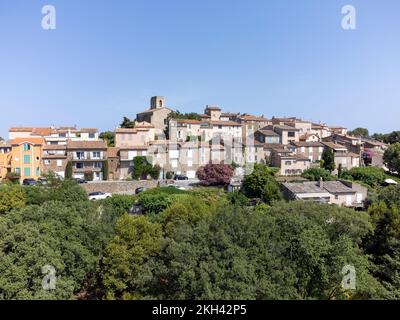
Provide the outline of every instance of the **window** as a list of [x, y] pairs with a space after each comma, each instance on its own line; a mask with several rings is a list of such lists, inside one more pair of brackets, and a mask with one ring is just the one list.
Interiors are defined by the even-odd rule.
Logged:
[[28, 151], [32, 149], [31, 148], [30, 144], [26, 143], [24, 145], [24, 151]]
[[218, 129], [222, 129], [222, 125], [218, 125]]
[[289, 133], [288, 131], [288, 137], [295, 137], [295, 132], [290, 131]]
[[25, 177], [29, 177], [31, 174], [30, 168], [24, 168], [24, 175]]
[[80, 162], [76, 163], [76, 168], [78, 169], [82, 169], [83, 167], [83, 163], [78, 163]]
[[61, 138], [65, 138], [66, 137], [66, 133], [59, 133], [59, 137]]
[[89, 133], [89, 138], [94, 139], [95, 138], [95, 134], [93, 133]]
[[24, 155], [24, 164], [30, 164], [31, 160], [31, 159], [30, 155]]
[[335, 199], [338, 200], [339, 198], [339, 196], [337, 195], [335, 195]]
[[14, 171], [16, 174], [20, 174], [20, 168], [15, 168]]
[[44, 160], [44, 164], [46, 165], [50, 165], [51, 164], [51, 160]]
[[62, 166], [62, 160], [57, 160], [57, 166], [60, 167]]
[[36, 176], [40, 176], [40, 169], [38, 166], [36, 169]]
[[291, 161], [285, 161], [285, 165], [291, 165], [292, 164]]
[[93, 158], [96, 159], [100, 159], [101, 157], [101, 153], [98, 151], [91, 153], [93, 154]]
[[192, 167], [193, 165], [193, 161], [192, 160], [188, 160], [188, 167]]
[[102, 167], [102, 163], [100, 162], [95, 162], [94, 165], [95, 168], [101, 169]]

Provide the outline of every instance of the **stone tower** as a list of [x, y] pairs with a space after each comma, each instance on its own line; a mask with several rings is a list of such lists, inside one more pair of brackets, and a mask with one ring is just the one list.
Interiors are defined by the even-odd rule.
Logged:
[[151, 98], [151, 109], [156, 109], [165, 107], [165, 98], [161, 96], [154, 96], [152, 97]]

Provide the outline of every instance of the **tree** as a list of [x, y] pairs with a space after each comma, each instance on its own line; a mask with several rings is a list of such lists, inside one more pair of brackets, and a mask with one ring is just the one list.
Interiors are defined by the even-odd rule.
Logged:
[[325, 149], [322, 154], [322, 167], [330, 172], [334, 171], [335, 169], [335, 165], [334, 154], [333, 150], [329, 149]]
[[124, 116], [123, 119], [123, 120], [120, 125], [120, 128], [134, 128], [135, 124], [135, 123], [134, 119], [133, 121], [129, 119], [130, 118]]
[[390, 144], [394, 144], [398, 142], [400, 142], [400, 131], [394, 131], [387, 136], [387, 140], [385, 142]]
[[[226, 206], [207, 218], [192, 224], [179, 224], [163, 242], [156, 254], [148, 255], [141, 271], [127, 266], [131, 274], [136, 274], [136, 283], [140, 282], [142, 290], [140, 295], [152, 299], [188, 299], [192, 300], [235, 299], [340, 299], [359, 298], [364, 299], [381, 297], [384, 290], [369, 271], [371, 264], [358, 245], [371, 227], [366, 214], [357, 214], [352, 210], [332, 206], [313, 203], [294, 202], [281, 204], [257, 212], [250, 209]], [[351, 263], [357, 270], [357, 290], [344, 290], [341, 285], [342, 280], [341, 269]]]
[[151, 175], [152, 179], [159, 179], [161, 170], [161, 168], [158, 164], [154, 165], [150, 172], [150, 177]]
[[334, 178], [330, 173], [328, 170], [321, 168], [311, 168], [304, 171], [301, 176], [304, 178], [305, 178], [312, 181], [320, 181], [321, 177], [324, 181], [330, 181], [334, 180]]
[[368, 129], [359, 127], [355, 129], [354, 130], [349, 132], [349, 136], [350, 135], [358, 137], [362, 137], [367, 138], [369, 137], [369, 133]]
[[6, 181], [10, 182], [12, 184], [19, 184], [19, 182], [21, 178], [20, 174], [18, 173], [12, 172], [8, 172], [6, 176]]
[[104, 160], [103, 163], [102, 169], [103, 173], [103, 180], [108, 180], [109, 176], [109, 165], [108, 160]]
[[379, 202], [369, 207], [368, 212], [371, 216], [374, 227], [374, 232], [369, 234], [364, 241], [364, 245], [368, 254], [370, 254], [375, 265], [374, 271], [374, 275], [379, 278], [387, 290], [389, 299], [400, 299], [400, 258], [399, 254], [400, 250], [400, 210], [396, 203], [389, 205], [383, 202]]
[[117, 222], [116, 231], [116, 236], [108, 245], [105, 251], [101, 266], [102, 271], [101, 276], [103, 284], [106, 290], [106, 297], [110, 299], [120, 298], [121, 299], [137, 299], [145, 297], [147, 293], [143, 285], [146, 278], [141, 277], [147, 272], [145, 263], [160, 250], [163, 241], [161, 226], [157, 223], [151, 222], [143, 216], [135, 217], [125, 215]]
[[21, 187], [16, 185], [2, 185], [0, 188], [0, 215], [9, 213], [13, 209], [19, 209], [24, 207], [26, 203], [26, 198], [24, 193]]
[[[19, 299], [72, 299], [77, 293], [85, 282], [95, 271], [103, 250], [110, 237], [110, 230], [105, 227], [94, 204], [90, 203], [86, 198], [85, 202], [78, 202], [62, 203], [58, 201], [48, 201], [39, 206], [35, 205], [12, 211], [0, 220], [0, 300]], [[42, 274], [42, 268], [47, 265], [54, 266], [56, 281], [54, 290], [44, 290], [41, 283], [45, 275]]]
[[275, 178], [276, 170], [275, 168], [267, 167], [269, 166], [259, 164], [255, 164], [253, 170], [251, 174], [245, 176], [243, 183], [245, 193], [248, 197], [259, 198], [265, 202], [270, 204], [274, 201], [281, 199], [281, 195], [280, 191], [279, 186]]
[[198, 168], [196, 174], [199, 179], [203, 185], [210, 186], [221, 186], [228, 185], [234, 173], [232, 166], [227, 164], [214, 164], [210, 163], [206, 165]]
[[384, 161], [389, 170], [392, 172], [400, 173], [400, 142], [397, 142], [389, 146], [387, 150], [385, 150], [383, 158]]
[[151, 173], [152, 169], [152, 165], [148, 162], [146, 157], [144, 156], [137, 156], [133, 158], [133, 165], [132, 178], [136, 180], [141, 179], [146, 179], [149, 174]]
[[65, 172], [65, 179], [72, 179], [73, 174], [72, 161], [68, 161], [66, 165]]
[[350, 180], [354, 180], [363, 182], [368, 185], [372, 187], [376, 187], [384, 183], [386, 176], [384, 170], [376, 167], [354, 167], [353, 169], [347, 170], [343, 172], [341, 178]]
[[99, 138], [105, 140], [107, 143], [108, 147], [114, 147], [115, 145], [115, 133], [111, 131], [100, 132]]

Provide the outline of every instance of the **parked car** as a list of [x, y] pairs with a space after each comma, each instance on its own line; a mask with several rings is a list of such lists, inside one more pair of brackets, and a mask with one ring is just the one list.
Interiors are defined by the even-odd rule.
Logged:
[[143, 187], [139, 187], [135, 189], [135, 194], [138, 194], [147, 190], [147, 188]]
[[76, 178], [74, 179], [78, 184], [82, 184], [87, 183], [85, 179], [81, 178]]
[[104, 199], [109, 198], [112, 196], [110, 193], [97, 192], [93, 192], [89, 194], [89, 200], [100, 200]]
[[37, 181], [35, 179], [31, 178], [25, 178], [23, 181], [23, 185], [28, 186], [33, 186], [37, 184]]
[[184, 175], [180, 174], [176, 174], [174, 178], [176, 180], [188, 180], [188, 177]]
[[42, 185], [47, 185], [48, 183], [47, 179], [45, 177], [42, 177], [38, 178], [37, 182]]

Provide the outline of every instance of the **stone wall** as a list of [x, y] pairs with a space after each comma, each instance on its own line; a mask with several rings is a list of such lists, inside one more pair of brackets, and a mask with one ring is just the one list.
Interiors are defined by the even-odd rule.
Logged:
[[158, 182], [157, 180], [142, 180], [138, 181], [109, 181], [91, 182], [80, 185], [89, 193], [94, 192], [117, 193], [134, 194], [136, 188], [140, 187], [153, 188], [157, 186]]

